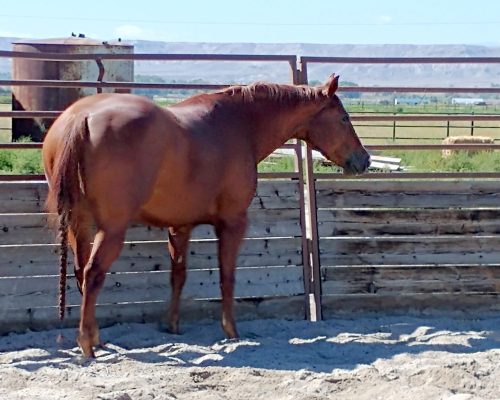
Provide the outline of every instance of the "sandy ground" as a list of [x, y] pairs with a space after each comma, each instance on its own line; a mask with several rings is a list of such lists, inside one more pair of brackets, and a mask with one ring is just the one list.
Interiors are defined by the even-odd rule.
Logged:
[[500, 316], [490, 316], [473, 320], [441, 318], [379, 317], [362, 317], [350, 319], [334, 319], [317, 323], [302, 321], [264, 320], [240, 322], [239, 327], [242, 338], [238, 340], [224, 340], [218, 323], [204, 323], [185, 325], [183, 335], [175, 336], [161, 331], [153, 324], [124, 324], [102, 329], [101, 336], [107, 344], [105, 349], [98, 351], [96, 361], [82, 360], [75, 345], [75, 333], [72, 329], [16, 334], [0, 337], [0, 399], [112, 399], [116, 400], [143, 399], [233, 399], [237, 400], [252, 399], [371, 399], [410, 399], [414, 400], [447, 399], [459, 400], [482, 399], [500, 399]]

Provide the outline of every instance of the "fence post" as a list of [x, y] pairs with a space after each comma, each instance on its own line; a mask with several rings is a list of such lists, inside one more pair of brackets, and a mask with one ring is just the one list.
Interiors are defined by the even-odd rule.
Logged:
[[[311, 321], [318, 321], [322, 319], [321, 298], [321, 277], [320, 268], [318, 230], [315, 181], [313, 167], [312, 148], [307, 144], [305, 148], [305, 155], [304, 159], [305, 169], [304, 204], [306, 216], [306, 237], [308, 245], [308, 266], [310, 269], [307, 286], [309, 291], [306, 295], [308, 299], [309, 316]], [[307, 63], [301, 59], [299, 73], [299, 84], [308, 84]]]
[[[395, 142], [396, 138], [396, 119], [395, 121], [394, 119], [393, 124], [392, 141]], [[398, 113], [394, 112], [394, 116], [398, 115], [396, 114]]]
[[[473, 136], [474, 134], [474, 119], [472, 119], [471, 122], [471, 128], [470, 135]], [[472, 116], [474, 116], [474, 111], [472, 111]]]
[[[312, 279], [311, 275], [310, 248], [307, 235], [307, 218], [308, 214], [306, 210], [306, 190], [304, 166], [304, 158], [302, 148], [302, 144], [300, 140], [296, 140], [295, 143], [294, 171], [298, 172], [299, 188], [300, 217], [301, 231], [301, 242], [305, 299], [305, 315], [307, 321], [312, 319], [311, 313], [312, 305], [310, 300], [311, 284]], [[297, 68], [297, 61], [290, 61], [291, 72], [290, 75], [292, 83], [296, 85], [301, 83], [300, 71]]]

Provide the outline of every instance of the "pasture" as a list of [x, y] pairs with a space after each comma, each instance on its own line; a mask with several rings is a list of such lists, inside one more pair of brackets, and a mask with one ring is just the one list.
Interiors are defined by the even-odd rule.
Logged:
[[[395, 122], [353, 122], [357, 132], [365, 144], [410, 144], [415, 143], [438, 144], [448, 136], [467, 136], [471, 134], [471, 122], [463, 121], [442, 122], [434, 121]], [[500, 152], [487, 152], [471, 155], [464, 152], [453, 156], [446, 160], [442, 159], [440, 151], [398, 151], [382, 151], [381, 155], [397, 157], [402, 159], [402, 165], [410, 168], [412, 172], [498, 172], [500, 168]], [[0, 150], [0, 173], [7, 174], [42, 174], [42, 170], [39, 151], [35, 150], [20, 150], [10, 151]], [[437, 108], [407, 107], [399, 110], [402, 114], [395, 115], [410, 115], [417, 112], [435, 112], [474, 113], [478, 114], [485, 111], [485, 107], [449, 107], [441, 105]], [[259, 172], [288, 172], [294, 170], [294, 163], [291, 157], [272, 157], [259, 165]], [[500, 141], [500, 123], [496, 121], [481, 121], [474, 123], [473, 134], [479, 136], [487, 136]], [[397, 111], [394, 106], [372, 105], [358, 106], [353, 104], [346, 106], [348, 110], [356, 115], [372, 115], [376, 113], [389, 114], [393, 111]], [[0, 143], [10, 142], [11, 134], [11, 122], [9, 118], [0, 118]], [[333, 168], [316, 163], [315, 172], [333, 172]], [[499, 107], [490, 107], [486, 111], [493, 114], [500, 113]], [[0, 111], [7, 111], [11, 109], [10, 104], [0, 104]]]
[[[357, 132], [365, 144], [381, 144], [394, 143], [409, 144], [418, 142], [431, 143], [439, 143], [448, 136], [466, 136], [471, 134], [471, 122], [463, 121], [441, 122], [437, 121], [377, 122], [362, 121], [364, 122], [353, 122]], [[367, 105], [362, 108], [355, 104], [346, 104], [347, 111], [354, 115], [368, 116], [373, 115], [386, 115], [451, 114], [500, 114], [500, 107], [494, 106], [486, 108], [478, 106], [474, 107], [448, 107], [442, 103], [437, 109], [433, 108], [428, 109], [416, 107], [397, 108], [386, 105]], [[473, 124], [472, 134], [479, 136], [488, 136], [500, 141], [500, 121], [480, 121]], [[10, 141], [11, 133], [11, 122], [9, 118], [0, 118], [0, 143]], [[11, 105], [0, 103], [0, 111], [11, 111]], [[168, 103], [159, 100], [158, 104], [163, 106]]]

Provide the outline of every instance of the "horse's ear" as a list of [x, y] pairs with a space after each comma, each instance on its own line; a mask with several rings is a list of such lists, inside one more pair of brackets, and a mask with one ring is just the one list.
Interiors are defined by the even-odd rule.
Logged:
[[339, 76], [334, 74], [332, 74], [324, 85], [323, 94], [328, 97], [332, 97], [335, 93], [337, 90], [339, 86]]

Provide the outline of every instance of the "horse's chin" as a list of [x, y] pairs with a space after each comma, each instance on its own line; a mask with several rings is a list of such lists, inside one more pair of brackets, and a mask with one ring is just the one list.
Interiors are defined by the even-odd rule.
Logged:
[[368, 171], [368, 166], [364, 165], [360, 166], [356, 164], [348, 164], [343, 167], [343, 171], [344, 175], [354, 176], [363, 174], [364, 173]]
[[350, 168], [345, 168], [344, 166], [343, 170], [343, 174], [349, 176], [356, 176], [361, 174], [364, 172], [359, 172]]

